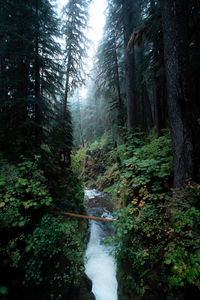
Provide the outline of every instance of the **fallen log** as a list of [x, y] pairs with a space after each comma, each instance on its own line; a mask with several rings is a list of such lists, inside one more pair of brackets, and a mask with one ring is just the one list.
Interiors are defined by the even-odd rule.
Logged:
[[115, 221], [115, 219], [109, 219], [105, 218], [97, 217], [90, 216], [77, 214], [64, 212], [56, 212], [56, 214], [59, 214], [69, 216], [78, 218], [89, 219], [98, 221], [111, 222]]

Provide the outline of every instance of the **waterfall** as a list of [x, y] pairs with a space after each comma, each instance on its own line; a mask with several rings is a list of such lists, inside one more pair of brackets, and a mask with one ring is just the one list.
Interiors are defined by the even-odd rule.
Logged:
[[[104, 239], [112, 234], [112, 231], [110, 227], [110, 223], [103, 222], [99, 221], [95, 221], [91, 220], [90, 223], [90, 239], [87, 246], [86, 255], [86, 259], [85, 266], [87, 275], [92, 281], [93, 286], [92, 291], [94, 293], [96, 300], [117, 300], [117, 290], [116, 267], [115, 260], [111, 254], [112, 246], [105, 246]], [[95, 190], [85, 190], [85, 197], [87, 212], [90, 215], [98, 217], [112, 218], [112, 204], [108, 198], [103, 194]]]

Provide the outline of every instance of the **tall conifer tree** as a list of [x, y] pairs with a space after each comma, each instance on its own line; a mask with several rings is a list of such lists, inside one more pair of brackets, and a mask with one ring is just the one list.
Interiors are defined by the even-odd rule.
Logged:
[[0, 54], [1, 61], [0, 80], [1, 99], [0, 106], [0, 129], [0, 135], [2, 140], [1, 147], [2, 151], [11, 157], [16, 158], [22, 153], [26, 156], [30, 156], [39, 151], [42, 143], [47, 142], [49, 132], [48, 131], [49, 118], [53, 116], [49, 114], [52, 110], [52, 101], [57, 89], [61, 87], [60, 74], [61, 68], [56, 59], [60, 52], [59, 45], [55, 41], [54, 37], [59, 35], [58, 27], [58, 23], [52, 6], [49, 1], [41, 0], [21, 1], [19, 6], [18, 1], [7, 1], [1, 1], [1, 7], [0, 11], [1, 17], [0, 24], [1, 32], [0, 37], [1, 41]]
[[[88, 15], [88, 6], [90, 2], [89, 0], [85, 1], [83, 0], [79, 1], [75, 0], [69, 0], [68, 4], [64, 7], [63, 12], [64, 23], [62, 31], [65, 38], [65, 48], [64, 52], [65, 58], [65, 63], [64, 67], [65, 71], [65, 88], [63, 100], [63, 120], [65, 121], [67, 117], [67, 113], [68, 97], [70, 92], [72, 93], [75, 88], [84, 84], [85, 75], [84, 68], [84, 59], [86, 56], [87, 43], [88, 43], [87, 39], [85, 35], [85, 31], [87, 27]], [[69, 152], [66, 147], [63, 152], [65, 161], [66, 154], [69, 161]]]

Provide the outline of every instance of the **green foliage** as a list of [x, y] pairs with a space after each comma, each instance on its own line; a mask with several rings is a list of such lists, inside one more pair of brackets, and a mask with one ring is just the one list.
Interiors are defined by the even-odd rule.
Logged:
[[108, 108], [107, 111], [114, 123], [118, 123], [118, 125], [124, 125], [124, 113], [123, 108], [124, 104], [121, 90], [125, 80], [125, 72], [123, 54], [123, 43], [121, 37], [122, 32], [122, 28], [120, 22], [121, 7], [118, 3], [112, 2], [107, 4], [106, 19], [106, 23], [104, 29], [104, 35], [99, 45], [97, 53], [97, 60], [96, 64], [97, 70], [96, 81], [97, 87], [101, 92], [108, 104]]
[[[37, 211], [38, 216], [40, 216], [40, 212], [46, 207], [50, 206], [52, 199], [49, 194], [46, 184], [46, 180], [41, 170], [39, 170], [36, 162], [34, 163], [30, 161], [27, 161], [20, 163], [16, 166], [10, 166], [9, 164], [3, 165], [1, 169], [0, 190], [1, 199], [0, 206], [0, 222], [1, 224], [0, 229], [3, 233], [3, 237], [1, 247], [3, 255], [9, 259], [9, 265], [17, 269], [19, 266], [19, 262], [22, 256], [20, 244], [24, 241], [27, 229], [34, 225], [34, 218], [36, 218], [34, 211]], [[15, 233], [13, 238], [12, 230]], [[10, 240], [6, 240], [9, 236]]]
[[[84, 264], [83, 259], [85, 248], [83, 241], [83, 236], [79, 231], [79, 224], [77, 220], [65, 219], [62, 217], [54, 217], [46, 213], [48, 209], [59, 210], [59, 206], [55, 205], [57, 200], [54, 194], [54, 201], [50, 195], [49, 186], [43, 172], [38, 168], [39, 157], [35, 162], [29, 161], [24, 161], [14, 166], [5, 162], [1, 167], [0, 190], [1, 201], [0, 204], [0, 230], [2, 238], [0, 244], [2, 268], [5, 274], [4, 281], [12, 292], [16, 284], [20, 288], [25, 284], [27, 291], [31, 287], [35, 287], [48, 284], [52, 292], [57, 293], [54, 286], [58, 286], [58, 292], [62, 294], [60, 287], [64, 284], [66, 288], [71, 286], [76, 287], [80, 285], [84, 270]], [[60, 202], [60, 208], [64, 208], [70, 211], [83, 212], [83, 188], [76, 176], [69, 171], [56, 174], [61, 177], [64, 183], [64, 186], [57, 185], [57, 193], [61, 195]], [[15, 278], [14, 284], [8, 281], [7, 276], [12, 278], [15, 274], [19, 274], [19, 278]], [[62, 204], [62, 196], [64, 199]]]
[[71, 164], [72, 170], [75, 174], [80, 175], [81, 172], [82, 174], [84, 162], [86, 155], [86, 149], [82, 148], [78, 150], [75, 154], [71, 154]]
[[[129, 138], [126, 144], [119, 145], [116, 149], [111, 150], [108, 154], [108, 162], [111, 164], [112, 168], [108, 167], [103, 178], [97, 182], [104, 187], [108, 192], [112, 191], [112, 195], [116, 195], [120, 196], [118, 200], [122, 202], [129, 203], [133, 200], [143, 197], [149, 201], [156, 200], [154, 201], [160, 200], [163, 202], [168, 197], [169, 191], [169, 186], [172, 174], [172, 169], [171, 142], [168, 134], [157, 139], [155, 137], [144, 145], [143, 135], [136, 134], [131, 142], [130, 142]], [[119, 170], [116, 163], [118, 157], [118, 161]], [[107, 182], [103, 182], [107, 179], [109, 179]]]
[[[125, 144], [120, 144], [115, 148], [108, 146], [106, 153], [98, 143], [92, 144], [90, 156], [94, 155], [98, 149], [104, 153], [105, 161], [101, 157], [101, 162], [105, 167], [105, 171], [100, 174], [96, 182], [99, 188], [103, 189], [111, 195], [115, 203], [116, 210], [113, 217], [118, 221], [113, 224], [115, 231], [115, 237], [110, 240], [116, 244], [116, 255], [119, 280], [125, 299], [130, 299], [130, 295], [134, 294], [143, 299], [156, 299], [164, 297], [164, 299], [181, 299], [189, 288], [199, 288], [200, 265], [199, 256], [200, 247], [199, 238], [200, 234], [198, 201], [199, 193], [199, 185], [189, 181], [186, 189], [179, 192], [171, 190], [172, 184], [173, 167], [171, 145], [171, 140], [168, 133], [158, 138], [153, 135], [146, 137], [140, 132], [131, 133], [127, 136]], [[98, 159], [97, 164], [101, 164]]]
[[41, 170], [38, 169], [37, 164], [30, 161], [26, 161], [22, 163], [19, 163], [16, 167], [12, 166], [6, 165], [1, 169], [0, 190], [0, 196], [1, 200], [0, 205], [1, 209], [0, 216], [2, 226], [7, 228], [12, 227], [22, 227], [29, 223], [31, 218], [30, 213], [30, 209], [38, 209], [44, 206], [48, 206], [52, 203], [52, 199], [49, 194], [46, 185], [46, 181], [43, 175]]
[[76, 172], [80, 179], [84, 179], [87, 184], [89, 184], [93, 181], [94, 182], [97, 178], [99, 174], [103, 174], [105, 172], [105, 168], [107, 163], [108, 157], [107, 153], [109, 153], [110, 149], [113, 148], [113, 141], [111, 136], [107, 133], [105, 133], [101, 138], [101, 139], [96, 140], [87, 147], [81, 149], [71, 156], [72, 162], [72, 169]]
[[81, 213], [85, 212], [84, 211], [84, 207], [83, 205], [84, 195], [83, 186], [79, 179], [78, 179], [76, 175], [72, 174], [66, 178], [65, 186], [67, 191], [66, 194], [66, 198], [64, 199], [65, 207], [66, 207], [71, 211], [75, 211]]
[[5, 286], [0, 286], [0, 295], [2, 299], [2, 300], [6, 300], [8, 299], [3, 296], [9, 295], [8, 294], [8, 288]]
[[[21, 299], [28, 299], [38, 284], [41, 293], [35, 295], [34, 299], [43, 298], [42, 289], [46, 291], [47, 299], [51, 298], [57, 288], [59, 297], [55, 295], [54, 299], [58, 299], [63, 292], [61, 286], [62, 282], [69, 288], [79, 285], [83, 271], [83, 253], [84, 249], [77, 222], [64, 222], [63, 218], [49, 216], [50, 212], [63, 209], [70, 211], [83, 212], [83, 188], [76, 175], [66, 168], [66, 160], [69, 168], [72, 145], [72, 131], [71, 116], [67, 107], [63, 121], [63, 108], [60, 100], [63, 95], [63, 68], [60, 63], [61, 55], [61, 49], [58, 40], [60, 33], [60, 25], [54, 9], [54, 1], [45, 0], [27, 1], [18, 1], [0, 0], [0, 92], [1, 96], [0, 107], [0, 203], [0, 230], [1, 236], [0, 251], [0, 267], [4, 275], [2, 279], [0, 294], [6, 294], [4, 287], [8, 287], [9, 298], [14, 299], [18, 297], [14, 294], [20, 295]], [[81, 64], [80, 59], [84, 51], [84, 38], [77, 34], [76, 52], [73, 56], [74, 77], [70, 82], [71, 86], [75, 87], [82, 76], [77, 68]], [[83, 21], [81, 28], [85, 28], [86, 14], [86, 0], [80, 9], [80, 0], [76, 8]], [[65, 32], [66, 41], [72, 42], [69, 36], [69, 32]], [[79, 21], [75, 20], [73, 26], [78, 25]], [[68, 154], [67, 160], [63, 153]], [[75, 28], [75, 35], [79, 28]], [[61, 268], [61, 261], [65, 267]], [[22, 286], [22, 281], [27, 287]], [[32, 286], [33, 290], [28, 289]]]
[[72, 91], [76, 88], [84, 83], [84, 77], [85, 73], [83, 69], [83, 59], [86, 55], [86, 52], [88, 41], [84, 33], [87, 28], [88, 11], [88, 7], [90, 0], [85, 1], [81, 0], [78, 1], [74, 0], [69, 0], [66, 5], [63, 9], [63, 24], [62, 29], [63, 35], [65, 39], [65, 47], [64, 51], [66, 67], [65, 69], [66, 75], [66, 82], [68, 91]]
[[100, 149], [104, 151], [108, 150], [113, 144], [112, 138], [108, 133], [104, 133], [101, 137], [100, 139], [94, 141], [94, 142], [89, 145], [88, 150], [91, 151], [99, 150]]
[[[146, 197], [156, 199], [156, 195], [157, 196], [162, 198], [162, 193], [165, 192], [166, 188], [168, 185], [168, 181], [171, 176], [173, 163], [172, 161], [171, 150], [170, 138], [165, 136], [164, 136], [157, 139], [155, 138], [148, 144], [136, 149], [132, 157], [128, 159], [123, 161], [123, 165], [125, 168], [125, 172], [122, 172], [121, 179], [125, 184], [128, 183], [129, 188], [133, 188], [132, 189], [131, 193], [137, 196], [144, 193]], [[144, 186], [148, 186], [147, 191], [144, 191]]]
[[[150, 142], [141, 147], [133, 149], [131, 157], [129, 150], [121, 156], [122, 160], [120, 174], [117, 169], [113, 173], [114, 185], [106, 189], [106, 191], [112, 190], [115, 200], [116, 205], [124, 207], [117, 210], [114, 216], [117, 220], [115, 224], [116, 235], [114, 240], [117, 248], [117, 257], [120, 281], [123, 282], [123, 290], [132, 293], [136, 293], [144, 299], [148, 299], [153, 296], [154, 298], [162, 296], [180, 299], [190, 285], [196, 286], [199, 289], [200, 264], [199, 257], [200, 246], [199, 241], [199, 209], [194, 207], [194, 203], [197, 203], [199, 192], [199, 185], [190, 183], [184, 194], [181, 191], [181, 203], [178, 204], [173, 211], [173, 217], [169, 219], [168, 208], [169, 201], [173, 196], [170, 189], [173, 169], [172, 168], [171, 143], [168, 134], [157, 139], [155, 137], [151, 138]], [[127, 155], [129, 159], [122, 159]], [[173, 201], [177, 201], [175, 197]]]
[[60, 75], [62, 70], [57, 58], [61, 52], [59, 44], [55, 40], [55, 35], [59, 36], [58, 23], [51, 2], [42, 0], [32, 1], [13, 1], [1, 1], [0, 18], [0, 26], [1, 30], [0, 41], [1, 45], [0, 50], [1, 61], [0, 82], [1, 103], [0, 104], [0, 131], [1, 143], [0, 147], [6, 157], [13, 161], [18, 159], [21, 154], [27, 157], [33, 157], [35, 153], [39, 154], [41, 144], [46, 142], [49, 137], [50, 121], [53, 117], [52, 101], [62, 86]]
[[[63, 160], [63, 153], [67, 153], [69, 157], [71, 152], [73, 144], [72, 127], [71, 116], [70, 112], [68, 108], [66, 108], [66, 113], [65, 120], [62, 119], [62, 106], [59, 102], [59, 104], [57, 104], [57, 109], [54, 109], [54, 114], [53, 119], [50, 123], [50, 128], [46, 146], [46, 153], [49, 159], [50, 154], [52, 158], [53, 159], [58, 161]], [[50, 160], [49, 163], [53, 163]], [[68, 163], [69, 166], [69, 160], [67, 163]]]
[[7, 295], [8, 293], [8, 288], [4, 286], [0, 286], [0, 291], [1, 295]]
[[[76, 221], [68, 220], [64, 222], [61, 218], [59, 219], [48, 215], [44, 215], [32, 234], [28, 235], [26, 239], [26, 246], [24, 252], [24, 256], [28, 258], [23, 267], [25, 271], [25, 275], [24, 284], [29, 285], [35, 284], [38, 285], [45, 279], [45, 272], [42, 267], [44, 263], [51, 262], [55, 266], [55, 262], [52, 260], [56, 258], [56, 264], [59, 261], [58, 256], [64, 257], [66, 265], [64, 269], [66, 273], [61, 275], [60, 280], [64, 280], [64, 284], [72, 284], [76, 285], [80, 284], [81, 277], [84, 270], [83, 263], [84, 248], [82, 240], [82, 236], [78, 231], [78, 224]], [[53, 274], [49, 276], [55, 278]], [[52, 283], [56, 280], [53, 279], [51, 283]]]
[[[165, 293], [167, 295], [173, 295], [173, 299], [179, 299], [176, 293], [178, 288], [180, 293], [184, 294], [185, 290], [189, 285], [193, 285], [199, 288], [200, 265], [199, 254], [200, 249], [199, 238], [200, 232], [199, 227], [200, 213], [198, 209], [192, 207], [184, 211], [180, 211], [174, 214], [173, 222], [169, 219], [165, 210], [152, 203], [147, 204], [145, 200], [138, 202], [134, 201], [125, 208], [119, 210], [115, 213], [115, 217], [118, 221], [115, 227], [116, 231], [115, 242], [118, 247], [117, 254], [118, 266], [126, 270], [126, 273], [120, 271], [121, 280], [123, 280], [125, 289], [135, 290], [138, 294], [146, 297], [143, 299], [148, 299], [152, 294], [157, 295]], [[156, 293], [150, 289], [157, 284]], [[145, 286], [145, 290], [141, 289], [141, 285]]]
[[174, 216], [173, 233], [174, 237], [173, 241], [169, 242], [166, 248], [165, 259], [165, 263], [171, 266], [171, 271], [168, 279], [170, 287], [184, 287], [187, 283], [192, 284], [196, 286], [200, 289], [199, 277], [200, 277], [200, 243], [199, 239], [200, 233], [199, 227], [200, 223], [200, 211], [194, 207], [192, 207], [183, 212], [177, 212]]

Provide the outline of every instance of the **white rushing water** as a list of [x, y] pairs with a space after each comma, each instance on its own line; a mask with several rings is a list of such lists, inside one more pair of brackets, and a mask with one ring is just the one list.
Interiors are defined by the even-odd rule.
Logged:
[[[86, 254], [86, 264], [85, 262], [86, 272], [87, 276], [92, 280], [92, 292], [94, 293], [96, 300], [117, 300], [117, 288], [116, 271], [116, 267], [114, 259], [110, 253], [110, 250], [112, 250], [112, 246], [106, 247], [103, 241], [111, 232], [110, 227], [110, 223], [103, 222], [99, 221], [90, 221], [90, 239], [87, 247]], [[85, 194], [86, 196], [86, 201], [90, 201], [90, 207], [87, 209], [89, 214], [95, 216], [99, 216], [109, 218], [113, 218], [109, 211], [105, 207], [101, 207], [101, 197], [104, 197], [101, 193], [94, 190], [86, 190]]]

